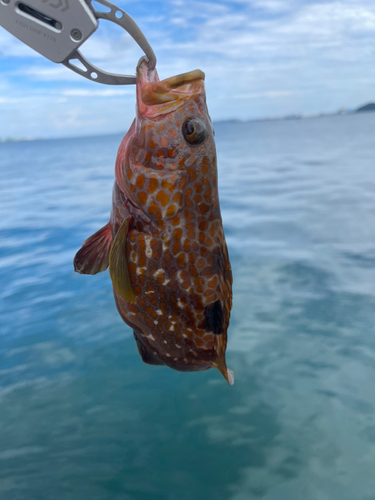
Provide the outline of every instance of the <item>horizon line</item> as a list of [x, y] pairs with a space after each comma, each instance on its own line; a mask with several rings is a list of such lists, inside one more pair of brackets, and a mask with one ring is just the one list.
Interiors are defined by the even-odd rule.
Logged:
[[[276, 117], [251, 118], [247, 119], [235, 118], [231, 118], [213, 121], [214, 124], [229, 123], [244, 123], [270, 121], [291, 121], [295, 120], [321, 118], [332, 116], [337, 116], [354, 115], [358, 113], [360, 109], [374, 103], [369, 103], [356, 109], [349, 109], [343, 108], [335, 112], [327, 113], [328, 112], [323, 112], [315, 114], [293, 114]], [[47, 141], [52, 140], [83, 139], [87, 138], [102, 137], [124, 134], [123, 130], [120, 131], [107, 133], [98, 133], [78, 136], [76, 135], [71, 136], [41, 137], [11, 137], [2, 139], [0, 136], [0, 144], [10, 143], [25, 142]], [[365, 110], [366, 113], [370, 112], [375, 110]]]

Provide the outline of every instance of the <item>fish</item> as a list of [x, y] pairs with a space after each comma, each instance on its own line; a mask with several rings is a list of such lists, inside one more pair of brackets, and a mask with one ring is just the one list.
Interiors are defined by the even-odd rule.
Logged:
[[234, 382], [233, 372], [227, 368], [225, 356], [232, 299], [232, 274], [221, 216], [218, 191], [217, 160], [213, 125], [207, 109], [203, 71], [195, 70], [159, 81], [157, 70], [149, 70], [146, 57], [142, 57], [137, 66], [136, 101], [136, 117], [119, 147], [115, 165], [115, 179], [112, 196], [112, 207], [109, 222], [84, 242], [74, 259], [74, 271], [83, 274], [96, 274], [109, 268], [117, 310], [124, 322], [132, 328], [140, 356], [145, 363], [152, 365], [165, 365], [177, 371], [201, 371], [213, 368], [218, 369], [230, 385]]

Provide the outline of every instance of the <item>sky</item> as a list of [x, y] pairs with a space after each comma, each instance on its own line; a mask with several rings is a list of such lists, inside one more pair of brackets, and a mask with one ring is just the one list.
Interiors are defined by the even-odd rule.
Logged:
[[[198, 68], [205, 72], [208, 107], [213, 120], [270, 118], [293, 114], [309, 115], [324, 112], [334, 112], [342, 108], [352, 109], [375, 100], [375, 0], [207, 0], [203, 1], [191, 0], [118, 0], [116, 4], [133, 17], [147, 37], [157, 56], [157, 69], [161, 79]], [[65, 137], [125, 132], [134, 118], [135, 86], [107, 86], [86, 80], [63, 66], [45, 59], [0, 27], [0, 137]], [[90, 61], [104, 70], [133, 75], [142, 52], [133, 40], [119, 27], [106, 21], [101, 21], [98, 29], [90, 39], [81, 46], [81, 51]]]

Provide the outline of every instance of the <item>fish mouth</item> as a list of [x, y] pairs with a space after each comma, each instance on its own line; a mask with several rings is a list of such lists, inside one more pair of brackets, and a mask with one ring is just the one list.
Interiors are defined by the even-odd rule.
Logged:
[[197, 85], [204, 80], [205, 76], [203, 72], [198, 69], [186, 73], [171, 77], [162, 81], [145, 84], [142, 88], [141, 97], [144, 104], [149, 105], [156, 105], [179, 100], [196, 94], [198, 90]]
[[156, 70], [149, 70], [147, 66], [147, 59], [142, 58], [139, 63], [137, 69], [137, 92], [138, 108], [142, 114], [149, 116], [164, 114], [177, 108], [188, 99], [198, 94], [204, 94], [204, 83], [205, 75], [202, 71], [198, 69], [159, 81]]

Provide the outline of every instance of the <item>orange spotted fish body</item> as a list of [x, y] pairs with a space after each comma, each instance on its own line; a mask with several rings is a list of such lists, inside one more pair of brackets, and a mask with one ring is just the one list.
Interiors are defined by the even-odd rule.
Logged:
[[155, 70], [148, 70], [146, 58], [142, 58], [137, 69], [137, 116], [120, 146], [116, 162], [112, 211], [109, 223], [85, 242], [73, 261], [77, 272], [93, 275], [109, 267], [117, 308], [124, 321], [133, 329], [139, 352], [146, 364], [165, 365], [180, 371], [197, 371], [217, 367], [229, 383], [233, 383], [233, 373], [226, 368], [225, 354], [230, 313], [232, 302], [232, 276], [222, 224], [218, 195], [216, 154], [212, 124], [207, 110], [202, 72], [198, 70], [160, 81]]

